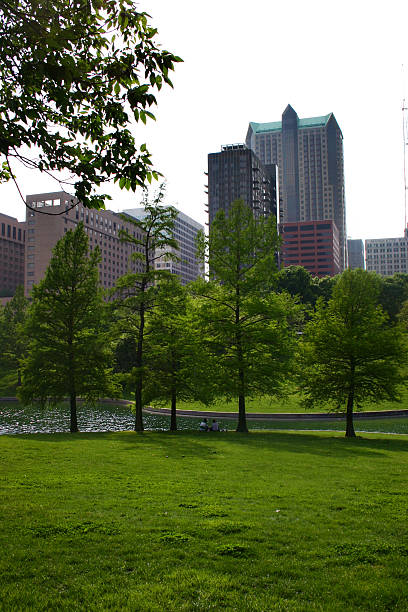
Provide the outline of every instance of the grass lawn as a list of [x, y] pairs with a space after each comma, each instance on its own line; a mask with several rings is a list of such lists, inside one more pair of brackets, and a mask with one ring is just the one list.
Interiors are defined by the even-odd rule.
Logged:
[[[291, 394], [283, 399], [277, 399], [269, 397], [263, 397], [250, 400], [246, 399], [246, 409], [248, 413], [304, 413], [305, 409], [300, 405], [300, 398], [298, 394]], [[207, 407], [199, 402], [178, 402], [177, 408], [181, 410], [217, 411], [222, 412], [238, 412], [238, 400], [230, 402], [219, 400]], [[394, 402], [386, 401], [376, 404], [368, 405], [364, 408], [371, 411], [376, 410], [393, 410], [408, 409], [408, 389], [403, 391], [403, 397], [402, 402]], [[327, 406], [320, 408], [315, 408], [312, 412], [328, 412]], [[169, 404], [166, 408], [170, 408]]]
[[408, 441], [402, 436], [365, 435], [364, 439], [346, 440], [343, 435], [278, 432], [259, 432], [250, 434], [148, 433], [121, 433], [0, 436], [2, 527], [0, 534], [1, 567], [0, 610], [133, 610], [166, 612], [176, 610], [296, 611], [323, 610], [408, 610], [408, 481]]

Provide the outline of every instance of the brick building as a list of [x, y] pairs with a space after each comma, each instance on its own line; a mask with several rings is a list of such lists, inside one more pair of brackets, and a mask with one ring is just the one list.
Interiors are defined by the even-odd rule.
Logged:
[[[88, 235], [90, 251], [98, 246], [101, 253], [101, 261], [99, 265], [100, 284], [105, 290], [114, 286], [117, 279], [128, 271], [142, 271], [144, 265], [139, 261], [132, 260], [131, 255], [135, 248], [131, 245], [120, 240], [119, 235], [120, 229], [127, 229], [130, 233], [142, 237], [133, 225], [122, 220], [119, 214], [108, 210], [99, 211], [83, 207], [75, 198], [64, 192], [28, 195], [26, 199], [27, 205], [27, 222], [25, 265], [25, 290], [28, 295], [33, 285], [38, 283], [43, 277], [48, 266], [54, 246], [67, 230], [74, 229], [79, 222], [83, 222], [85, 231]], [[50, 214], [41, 214], [45, 212]]]
[[281, 260], [282, 266], [299, 265], [307, 269], [311, 274], [319, 277], [336, 275], [341, 271], [340, 262], [339, 232], [335, 224], [332, 220], [319, 221], [289, 222], [280, 225], [280, 234], [282, 239]]
[[25, 223], [20, 222], [16, 219], [7, 215], [0, 214], [0, 297], [13, 296], [15, 291], [18, 286], [24, 284], [24, 264], [25, 242]]

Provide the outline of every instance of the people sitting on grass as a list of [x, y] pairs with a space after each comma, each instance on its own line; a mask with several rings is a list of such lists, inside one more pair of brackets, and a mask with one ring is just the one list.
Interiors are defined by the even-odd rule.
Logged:
[[219, 426], [218, 422], [214, 419], [212, 421], [211, 427], [211, 431], [219, 431]]
[[199, 426], [199, 430], [201, 431], [205, 431], [205, 432], [209, 431], [209, 428], [206, 417], [205, 419], [204, 417]]
[[209, 431], [220, 431], [219, 425], [215, 418], [214, 420], [213, 418], [211, 426], [207, 423], [207, 418], [203, 418], [199, 426], [199, 430], [202, 431], [208, 432]]

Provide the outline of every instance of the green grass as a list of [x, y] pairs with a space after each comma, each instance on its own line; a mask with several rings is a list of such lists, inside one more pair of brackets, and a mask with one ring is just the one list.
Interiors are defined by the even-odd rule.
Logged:
[[[248, 413], [304, 413], [305, 409], [300, 405], [300, 396], [297, 394], [291, 394], [282, 399], [278, 399], [269, 397], [263, 397], [250, 400], [246, 399], [246, 409]], [[238, 402], [235, 400], [228, 402], [224, 400], [220, 400], [207, 407], [199, 402], [188, 401], [182, 402], [178, 402], [177, 408], [181, 410], [215, 411], [222, 412], [238, 412]], [[377, 404], [366, 405], [365, 409], [370, 411], [383, 410], [393, 410], [408, 409], [408, 389], [403, 391], [403, 397], [402, 402], [396, 402], [384, 401]], [[314, 408], [313, 412], [328, 412], [328, 407]], [[171, 407], [166, 404], [166, 408]]]
[[[346, 426], [344, 419], [328, 420], [264, 420], [247, 420], [248, 428], [253, 431], [286, 431], [336, 431], [344, 433]], [[360, 433], [371, 432], [375, 433], [408, 434], [408, 418], [404, 417], [390, 417], [392, 418], [360, 419], [355, 419], [354, 424], [355, 432]], [[237, 420], [223, 419], [217, 419], [221, 428], [230, 431], [236, 430]], [[194, 425], [191, 423], [189, 429], [198, 430], [201, 419], [194, 419]], [[178, 421], [180, 426], [185, 426], [186, 419], [182, 420], [179, 416]]]
[[[246, 400], [246, 409], [248, 413], [272, 413], [287, 412], [300, 413], [305, 412], [304, 408], [300, 406], [300, 401], [298, 395], [289, 395], [287, 398], [278, 400], [274, 398], [267, 397], [263, 397], [252, 400]], [[213, 405], [206, 406], [199, 402], [188, 401], [182, 402], [178, 402], [177, 407], [180, 410], [216, 411], [221, 412], [238, 412], [238, 403], [236, 399], [230, 402], [219, 399]], [[324, 412], [324, 409], [315, 411], [319, 412]], [[165, 407], [169, 409], [169, 405]]]
[[346, 440], [342, 435], [270, 432], [249, 434], [147, 433], [125, 433], [0, 436], [2, 527], [0, 531], [1, 571], [0, 610], [133, 610], [150, 611], [235, 610], [239, 611], [372, 610], [408, 610], [407, 481], [408, 465], [407, 438], [367, 434], [364, 439]]

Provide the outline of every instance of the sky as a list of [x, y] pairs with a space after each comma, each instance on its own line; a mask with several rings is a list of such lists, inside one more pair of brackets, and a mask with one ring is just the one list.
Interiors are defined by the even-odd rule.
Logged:
[[[172, 77], [174, 89], [165, 86], [157, 96], [156, 122], [150, 121], [147, 126], [135, 125], [135, 137], [140, 144], [146, 142], [152, 154], [155, 168], [163, 173], [167, 184], [166, 203], [174, 205], [201, 223], [207, 220], [204, 210], [207, 154], [220, 151], [221, 145], [244, 142], [249, 122], [279, 121], [287, 104], [291, 104], [300, 118], [325, 115], [333, 111], [343, 133], [345, 173], [346, 215], [348, 237], [361, 239], [402, 236], [405, 222], [404, 185], [403, 98], [408, 107], [408, 1], [394, 0], [385, 3], [378, 0], [344, 0], [338, 3], [317, 0], [282, 2], [223, 0], [196, 3], [185, 0], [140, 0], [138, 8], [151, 14], [151, 22], [158, 30], [157, 41], [166, 49], [182, 57], [185, 63], [177, 65]], [[25, 208], [12, 183], [0, 186], [0, 212], [25, 220]], [[59, 191], [59, 186], [47, 178], [23, 171], [18, 175], [23, 194]], [[139, 206], [141, 193], [127, 193], [112, 185], [107, 191], [113, 198], [108, 207], [116, 211]]]

